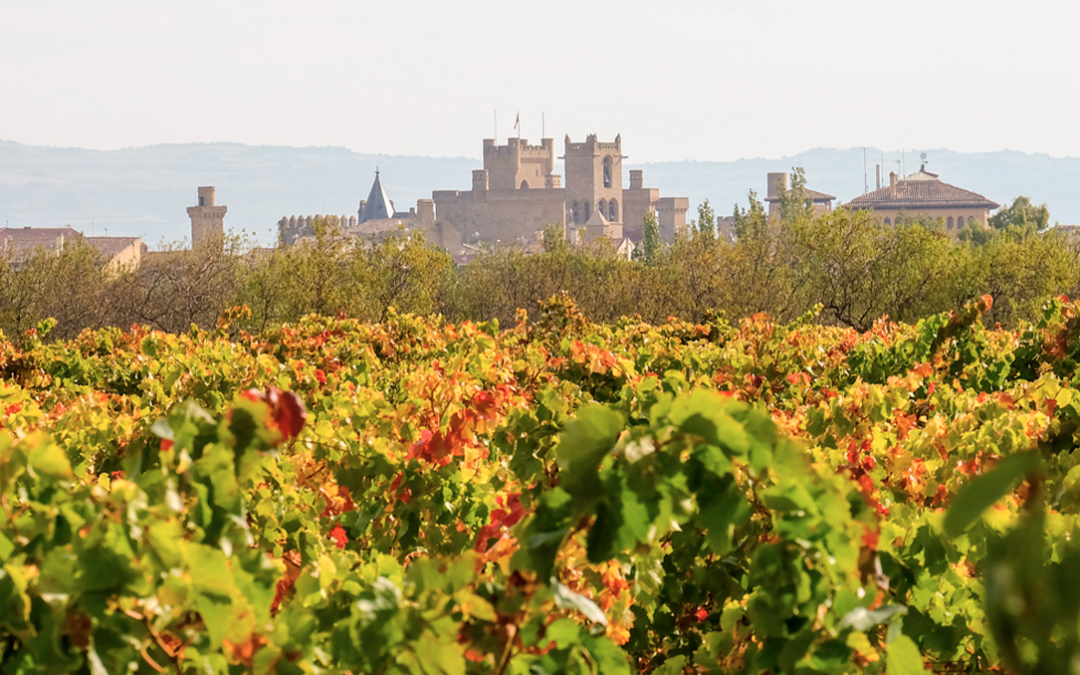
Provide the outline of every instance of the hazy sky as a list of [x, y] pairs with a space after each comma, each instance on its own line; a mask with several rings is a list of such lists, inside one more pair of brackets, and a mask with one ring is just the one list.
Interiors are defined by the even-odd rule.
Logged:
[[948, 148], [963, 151], [1008, 149], [1079, 156], [1077, 114], [1080, 109], [1080, 2], [1050, 1], [728, 1], [550, 0], [543, 2], [486, 1], [328, 0], [169, 0], [0, 0], [0, 140], [106, 149], [169, 142], [233, 141], [251, 144], [344, 146], [359, 152], [479, 157], [481, 138], [493, 135], [493, 110], [498, 109], [500, 139], [513, 134], [514, 114], [520, 111], [523, 137], [537, 139], [545, 112], [547, 136], [580, 138], [592, 131], [606, 138], [621, 132], [632, 162], [792, 155], [812, 147]]

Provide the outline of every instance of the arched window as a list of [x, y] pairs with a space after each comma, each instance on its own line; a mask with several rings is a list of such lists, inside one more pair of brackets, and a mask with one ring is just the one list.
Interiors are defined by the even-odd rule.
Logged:
[[605, 156], [603, 163], [603, 184], [604, 188], [612, 188], [612, 177], [613, 161], [611, 156]]
[[619, 222], [619, 217], [618, 204], [616, 199], [612, 199], [609, 205], [608, 217], [609, 221], [614, 222]]
[[602, 199], [597, 203], [597, 210], [601, 215], [606, 217], [607, 207], [606, 200]]
[[954, 227], [954, 218], [950, 216], [950, 217], [947, 218], [947, 228], [951, 231]]
[[526, 180], [523, 180], [520, 185], [520, 189], [524, 190], [528, 190], [529, 189], [529, 185]]
[[587, 223], [591, 215], [589, 202], [587, 200], [582, 203], [582, 219], [580, 222], [583, 224]]
[[580, 219], [580, 206], [578, 202], [574, 201], [571, 208], [571, 222], [576, 224], [581, 222]]
[[884, 224], [887, 226], [888, 226], [892, 224], [890, 218], [886, 217], [884, 220]]

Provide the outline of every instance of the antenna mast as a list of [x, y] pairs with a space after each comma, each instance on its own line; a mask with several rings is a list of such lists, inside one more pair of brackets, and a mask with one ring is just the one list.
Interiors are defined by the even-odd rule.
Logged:
[[868, 193], [868, 181], [867, 166], [866, 149], [867, 148], [863, 147], [864, 173], [864, 194]]

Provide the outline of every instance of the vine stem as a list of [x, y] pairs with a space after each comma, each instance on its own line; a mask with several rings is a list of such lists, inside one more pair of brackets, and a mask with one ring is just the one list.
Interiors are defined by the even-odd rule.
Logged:
[[510, 624], [507, 628], [508, 635], [506, 644], [495, 675], [504, 675], [512, 655], [514, 641], [517, 633], [517, 628], [516, 624]]

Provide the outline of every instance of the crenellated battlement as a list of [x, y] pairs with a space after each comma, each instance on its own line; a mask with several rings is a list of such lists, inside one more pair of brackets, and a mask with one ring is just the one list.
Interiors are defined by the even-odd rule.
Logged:
[[293, 244], [297, 239], [307, 236], [314, 236], [313, 226], [317, 220], [323, 220], [330, 224], [344, 228], [352, 228], [357, 226], [357, 216], [338, 216], [317, 214], [313, 216], [292, 216], [284, 217], [277, 222], [280, 240], [287, 245]]
[[588, 134], [584, 142], [572, 142], [569, 135], [566, 135], [564, 143], [566, 152], [575, 153], [593, 153], [604, 152], [621, 153], [621, 135], [617, 135], [613, 142], [599, 142], [596, 134]]
[[528, 144], [527, 139], [509, 138], [507, 145], [496, 145], [494, 139], [484, 139], [483, 151], [485, 157], [511, 157], [515, 156], [541, 158], [552, 156], [554, 152], [553, 139], [542, 139], [540, 146]]

